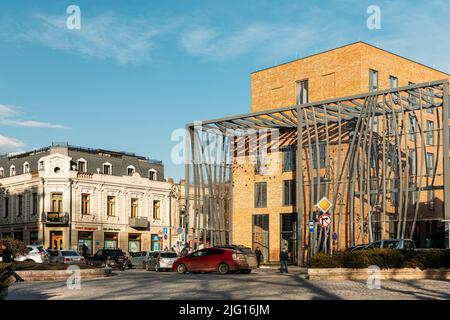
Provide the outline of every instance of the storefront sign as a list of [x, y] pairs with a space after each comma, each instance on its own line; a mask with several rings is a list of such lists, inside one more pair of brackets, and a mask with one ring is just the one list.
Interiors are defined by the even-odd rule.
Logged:
[[95, 227], [81, 226], [77, 226], [76, 225], [75, 230], [86, 231], [95, 231], [99, 230], [99, 227]]

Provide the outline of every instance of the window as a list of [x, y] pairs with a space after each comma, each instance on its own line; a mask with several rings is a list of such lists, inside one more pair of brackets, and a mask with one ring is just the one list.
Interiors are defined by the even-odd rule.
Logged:
[[417, 161], [417, 154], [416, 150], [412, 149], [413, 150], [409, 150], [409, 175], [416, 175]]
[[284, 180], [283, 183], [283, 205], [286, 206], [295, 205], [296, 199], [296, 189], [295, 180]]
[[87, 172], [87, 161], [83, 159], [81, 159], [77, 161], [78, 169], [79, 172]]
[[304, 80], [300, 81], [297, 81], [296, 84], [296, 103], [299, 104], [305, 104], [309, 102], [309, 95], [308, 84], [308, 80]]
[[10, 176], [15, 176], [16, 174], [16, 169], [14, 165], [13, 164], [10, 168]]
[[371, 69], [369, 69], [369, 91], [377, 91], [378, 89], [378, 71]]
[[112, 175], [112, 165], [109, 163], [104, 163], [103, 166], [103, 174], [108, 175]]
[[115, 216], [115, 196], [107, 196], [107, 216]]
[[138, 212], [139, 208], [138, 201], [140, 201], [136, 198], [132, 198], [131, 201], [131, 217], [134, 218], [138, 217]]
[[9, 197], [5, 197], [4, 200], [5, 200], [4, 203], [5, 207], [4, 208], [4, 218], [8, 218], [9, 214]]
[[153, 219], [158, 220], [161, 218], [160, 215], [160, 200], [154, 200], [153, 203]]
[[294, 145], [289, 145], [291, 146], [284, 147], [282, 150], [282, 162], [283, 172], [290, 172], [295, 170], [296, 164], [296, 149]]
[[432, 153], [427, 153], [426, 156], [426, 169], [427, 175], [433, 175], [434, 173], [434, 165], [435, 163], [434, 158], [434, 154]]
[[135, 171], [135, 167], [133, 166], [128, 166], [127, 169], [127, 175], [129, 175], [129, 176], [133, 175]]
[[25, 162], [23, 165], [23, 173], [29, 173], [30, 171], [30, 166], [28, 162]]
[[393, 89], [398, 88], [398, 78], [394, 76], [389, 76], [389, 85], [390, 89]]
[[19, 195], [18, 198], [18, 207], [17, 216], [20, 217], [23, 213], [23, 195]]
[[417, 118], [415, 117], [411, 114], [409, 114], [409, 133], [410, 133], [409, 137], [410, 141], [416, 141], [416, 133], [418, 129], [417, 122]]
[[426, 123], [427, 125], [427, 144], [429, 145], [433, 145], [434, 143], [434, 122], [429, 120], [428, 119]]
[[372, 118], [372, 130], [374, 133], [378, 133], [379, 131], [379, 123], [378, 116], [377, 118], [376, 116]]
[[81, 210], [82, 215], [89, 215], [90, 213], [90, 194], [82, 194], [82, 206]]
[[260, 148], [262, 147], [258, 148], [256, 156], [255, 173], [261, 175], [265, 173], [267, 168], [267, 156], [265, 148]]
[[[409, 106], [410, 107], [415, 107], [413, 106], [417, 105], [417, 100], [415, 95], [413, 94], [416, 93], [415, 90], [412, 90], [408, 92]], [[408, 85], [412, 85], [415, 83], [411, 82], [408, 82]]]
[[0, 168], [0, 178], [3, 178], [4, 176], [4, 168]]
[[38, 211], [38, 195], [37, 193], [33, 193], [32, 196], [32, 215], [37, 215]]
[[255, 208], [263, 208], [267, 207], [267, 183], [265, 182], [257, 182], [259, 183], [255, 183], [255, 196], [254, 194], [255, 200]]
[[39, 161], [39, 168], [40, 172], [42, 170], [44, 170], [44, 161]]
[[312, 144], [312, 154], [313, 168], [315, 169], [319, 168], [317, 166], [319, 161], [320, 168], [324, 168], [326, 165], [326, 144], [324, 143], [319, 143], [319, 147], [320, 159], [317, 158], [317, 149], [316, 144]]
[[152, 169], [150, 169], [148, 173], [149, 177], [149, 180], [156, 180], [157, 178], [157, 174], [156, 170]]
[[62, 212], [62, 205], [63, 197], [62, 193], [52, 193], [51, 196], [51, 211], [54, 212]]
[[[428, 102], [428, 103], [433, 105], [434, 103], [434, 94], [432, 89], [431, 88], [427, 88], [425, 92], [425, 98], [424, 100]], [[427, 108], [426, 111], [428, 113], [434, 114], [433, 113], [434, 108]]]

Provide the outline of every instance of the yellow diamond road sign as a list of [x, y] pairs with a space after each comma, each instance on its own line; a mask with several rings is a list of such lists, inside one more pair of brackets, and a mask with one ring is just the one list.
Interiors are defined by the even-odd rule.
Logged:
[[324, 213], [328, 212], [328, 210], [332, 207], [332, 203], [325, 197], [324, 197], [317, 203], [317, 207]]

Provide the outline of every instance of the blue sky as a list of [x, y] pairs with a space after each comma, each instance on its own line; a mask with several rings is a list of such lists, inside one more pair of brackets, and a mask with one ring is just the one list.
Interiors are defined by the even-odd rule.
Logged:
[[[50, 1], [1, 0], [0, 5], [0, 152], [18, 152], [49, 145], [53, 141], [66, 141], [75, 145], [133, 152], [165, 161], [166, 177], [183, 177], [183, 167], [172, 163], [170, 155], [175, 143], [170, 138], [173, 131], [188, 122], [248, 112], [250, 108], [250, 72], [360, 40], [365, 41], [450, 73], [450, 2], [445, 0], [425, 1], [269, 1], [200, 0], [193, 1], [126, 1], [94, 0]], [[67, 8], [71, 3], [81, 8], [81, 30], [66, 29]], [[366, 27], [367, 7], [374, 4], [381, 8], [381, 30], [371, 30]]]

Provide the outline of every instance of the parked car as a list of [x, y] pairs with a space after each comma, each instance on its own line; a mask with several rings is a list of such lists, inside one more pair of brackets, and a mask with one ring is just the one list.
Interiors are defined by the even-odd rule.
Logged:
[[78, 252], [71, 250], [50, 250], [48, 251], [49, 255], [49, 261], [50, 263], [71, 264], [76, 264], [85, 263], [85, 259]]
[[413, 241], [408, 239], [390, 239], [388, 240], [379, 240], [371, 243], [365, 247], [365, 249], [380, 248], [387, 248], [403, 250], [413, 250], [417, 249]]
[[129, 258], [131, 266], [132, 267], [140, 268], [144, 268], [145, 269], [147, 264], [147, 260], [150, 256], [151, 252], [147, 251], [142, 251], [134, 253], [131, 254], [130, 252], [130, 258]]
[[172, 270], [173, 263], [178, 259], [178, 255], [174, 252], [166, 251], [154, 251], [156, 252], [151, 252], [146, 263], [146, 270], [148, 271], [152, 270], [156, 271], [167, 270]]
[[184, 257], [177, 259], [173, 264], [172, 270], [179, 273], [194, 272], [215, 272], [217, 271], [222, 274], [225, 274], [231, 271], [242, 271], [249, 274], [250, 270], [245, 254], [232, 249], [214, 248], [208, 248], [206, 249], [198, 250]]
[[251, 248], [240, 245], [225, 245], [223, 246], [217, 246], [217, 248], [220, 248], [231, 249], [241, 253], [245, 254], [247, 261], [249, 265], [249, 269], [256, 269], [257, 267], [257, 260], [256, 255], [252, 249]]
[[43, 246], [39, 245], [26, 245], [28, 252], [26, 255], [20, 256], [15, 259], [17, 261], [33, 261], [36, 263], [48, 263], [49, 259], [47, 251], [45, 250]]
[[100, 249], [96, 254], [92, 256], [87, 258], [87, 264], [95, 266], [112, 267], [118, 268], [122, 270], [125, 268], [125, 255], [121, 249]]
[[361, 250], [365, 249], [368, 245], [369, 244], [358, 244], [360, 245], [356, 245], [346, 249], [345, 251], [348, 252]]

